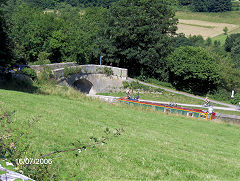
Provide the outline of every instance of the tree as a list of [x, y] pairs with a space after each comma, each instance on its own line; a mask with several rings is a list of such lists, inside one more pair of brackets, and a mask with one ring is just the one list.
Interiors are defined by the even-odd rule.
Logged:
[[232, 48], [231, 49], [231, 56], [233, 60], [233, 61], [237, 68], [240, 68], [240, 37], [238, 37], [235, 41]]
[[[107, 10], [104, 8], [98, 8], [94, 7], [82, 9], [70, 5], [65, 3], [61, 3], [56, 6], [57, 9], [49, 12], [45, 12], [41, 9], [32, 7], [25, 3], [19, 3], [21, 4], [16, 4], [11, 13], [5, 12], [8, 21], [7, 23], [9, 28], [7, 33], [8, 35], [14, 43], [12, 48], [16, 59], [26, 63], [38, 61], [40, 63], [49, 62], [49, 59], [51, 62], [76, 61], [82, 64], [89, 63], [92, 56], [93, 48], [94, 48], [96, 35], [100, 28], [99, 26], [99, 22], [102, 18], [102, 14]], [[43, 62], [42, 55], [48, 55], [46, 61]], [[5, 9], [10, 9], [8, 4]]]
[[225, 41], [225, 49], [227, 52], [231, 52], [232, 47], [233, 47], [236, 40], [239, 39], [240, 35], [240, 33], [235, 33], [237, 34], [232, 34], [227, 37]]
[[164, 58], [169, 54], [172, 49], [172, 35], [174, 35], [177, 28], [176, 26], [177, 20], [175, 17], [175, 13], [167, 1], [163, 0], [122, 0], [112, 5], [105, 17], [105, 21], [102, 27], [103, 27], [98, 40], [98, 46], [94, 56], [99, 57], [100, 55], [104, 56], [105, 63], [111, 62], [118, 66], [128, 68], [131, 76], [140, 75], [144, 71], [147, 75], [154, 76], [161, 74], [163, 76], [165, 64]]
[[192, 2], [192, 0], [178, 0], [180, 5], [187, 6], [185, 5], [190, 5]]
[[172, 53], [168, 57], [167, 66], [170, 73], [170, 82], [178, 89], [186, 91], [197, 94], [204, 94], [211, 90], [215, 89], [219, 83], [220, 76], [219, 75], [219, 66], [217, 61], [212, 54], [203, 48], [197, 47], [185, 46], [187, 47], [179, 47]]
[[226, 26], [223, 28], [224, 34], [225, 35], [227, 35], [228, 31], [228, 28]]
[[[10, 45], [9, 38], [8, 38], [6, 33], [7, 29], [6, 22], [5, 24], [5, 19], [3, 14], [3, 10], [4, 9], [0, 8], [0, 43], [0, 66], [11, 66], [9, 65], [14, 64], [14, 60], [12, 58], [12, 53], [10, 49]], [[2, 4], [5, 4], [6, 2], [7, 1], [3, 1]]]

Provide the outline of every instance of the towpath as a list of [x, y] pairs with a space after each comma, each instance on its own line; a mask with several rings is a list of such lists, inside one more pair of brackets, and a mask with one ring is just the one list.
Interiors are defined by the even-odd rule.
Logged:
[[[128, 78], [129, 81], [138, 81], [140, 84], [156, 88], [159, 88], [164, 90], [170, 92], [177, 94], [183, 95], [197, 99], [202, 100], [204, 100], [204, 98], [199, 96], [197, 96], [187, 93], [179, 91], [174, 90], [167, 88], [155, 85], [154, 85], [140, 81], [136, 80], [137, 79]], [[238, 108], [234, 105], [225, 103], [219, 101], [211, 100], [211, 102], [217, 104], [229, 107], [235, 110]]]

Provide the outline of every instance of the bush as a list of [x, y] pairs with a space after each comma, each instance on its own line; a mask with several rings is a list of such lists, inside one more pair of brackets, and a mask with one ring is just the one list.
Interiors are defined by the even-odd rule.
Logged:
[[165, 82], [161, 81], [151, 78], [150, 78], [146, 80], [147, 82], [157, 85], [170, 88], [174, 88], [172, 84], [168, 82]]
[[229, 101], [230, 96], [231, 92], [222, 87], [218, 87], [217, 90], [210, 91], [207, 95], [209, 97], [215, 100], [222, 101]]
[[235, 42], [238, 40], [239, 40], [240, 34], [240, 33], [236, 33], [238, 34], [232, 34], [227, 37], [225, 43], [225, 49], [227, 52], [231, 52], [232, 47], [233, 47]]
[[44, 66], [43, 70], [39, 72], [41, 73], [38, 74], [38, 78], [37, 80], [39, 84], [44, 83], [49, 83], [52, 78], [53, 80], [53, 76], [54, 77], [50, 68], [46, 66]]
[[34, 69], [28, 68], [26, 68], [21, 71], [19, 72], [30, 77], [33, 79], [34, 79], [38, 76], [37, 75]]
[[240, 94], [236, 93], [238, 94], [235, 94], [235, 96], [231, 101], [231, 103], [235, 105], [239, 105], [240, 99]]
[[127, 89], [125, 88], [129, 87], [129, 82], [127, 81], [123, 81], [123, 88]]
[[63, 73], [63, 77], [68, 77], [70, 75], [77, 74], [81, 72], [82, 70], [82, 68], [80, 67], [65, 67]]
[[113, 70], [112, 69], [108, 67], [104, 67], [103, 73], [107, 75], [108, 76], [113, 75]]

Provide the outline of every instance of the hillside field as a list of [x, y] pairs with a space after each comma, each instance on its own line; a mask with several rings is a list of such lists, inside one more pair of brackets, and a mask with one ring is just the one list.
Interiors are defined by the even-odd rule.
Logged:
[[240, 32], [240, 20], [239, 22], [240, 15], [240, 11], [235, 11], [219, 13], [204, 13], [185, 11], [178, 11], [177, 13], [176, 11], [176, 16], [179, 20], [178, 28], [179, 28], [178, 32], [180, 33], [184, 33], [187, 35], [201, 35], [205, 38], [210, 37], [214, 39], [212, 40], [218, 40], [222, 42], [222, 44], [225, 40], [227, 36], [223, 34], [223, 29], [226, 25], [229, 31], [228, 32], [229, 34], [238, 33]]
[[32, 132], [29, 136], [30, 150], [37, 155], [49, 153], [57, 149], [62, 149], [75, 148], [70, 144], [79, 140], [84, 143], [90, 143], [89, 138], [92, 136], [100, 138], [104, 135], [104, 129], [109, 128], [111, 132], [117, 129], [124, 129], [120, 136], [110, 139], [105, 144], [84, 150], [76, 157], [77, 151], [61, 153], [47, 157], [53, 159], [53, 163], [49, 171], [56, 176], [47, 179], [64, 180], [101, 179], [167, 179], [174, 180], [178, 179], [185, 180], [236, 180], [240, 179], [240, 127], [222, 124], [174, 115], [168, 115], [161, 112], [157, 112], [136, 107], [132, 107], [122, 104], [110, 104], [91, 99], [76, 93], [74, 97], [70, 97], [65, 94], [53, 95], [45, 95], [25, 93], [16, 91], [0, 89], [0, 101], [1, 105], [9, 110], [16, 110], [15, 117], [16, 123], [20, 128], [24, 121], [33, 117], [39, 117], [40, 121], [34, 128]]

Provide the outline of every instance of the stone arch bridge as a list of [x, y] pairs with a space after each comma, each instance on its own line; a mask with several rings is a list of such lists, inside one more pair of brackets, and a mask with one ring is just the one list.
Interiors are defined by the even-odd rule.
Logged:
[[[108, 92], [114, 89], [119, 89], [123, 86], [123, 82], [127, 79], [128, 74], [128, 70], [126, 69], [121, 68], [102, 65], [96, 65], [92, 64], [86, 65], [78, 65], [74, 63], [58, 63], [54, 64], [45, 64], [47, 65], [41, 66], [43, 65], [34, 65], [30, 67], [32, 68], [38, 72], [44, 69], [44, 67], [45, 66], [49, 67], [51, 69], [54, 76], [57, 81], [60, 85], [71, 86], [79, 90], [84, 93], [90, 94], [94, 94], [99, 93]], [[63, 76], [66, 68], [71, 69], [75, 69], [77, 73], [71, 74], [66, 77]]]

